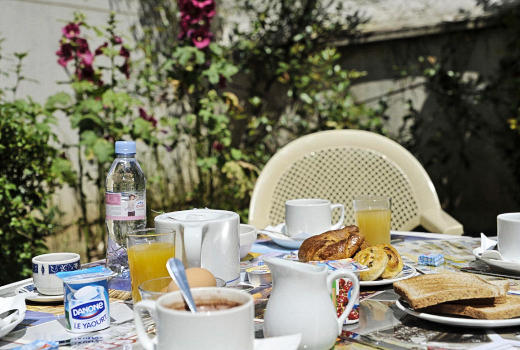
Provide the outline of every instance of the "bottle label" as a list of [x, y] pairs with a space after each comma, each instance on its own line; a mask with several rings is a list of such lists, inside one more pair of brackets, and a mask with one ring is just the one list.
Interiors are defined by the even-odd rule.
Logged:
[[119, 193], [107, 192], [105, 197], [106, 209], [106, 220], [125, 221], [144, 220], [146, 216], [146, 209], [145, 192], [141, 193], [135, 192], [129, 192]]

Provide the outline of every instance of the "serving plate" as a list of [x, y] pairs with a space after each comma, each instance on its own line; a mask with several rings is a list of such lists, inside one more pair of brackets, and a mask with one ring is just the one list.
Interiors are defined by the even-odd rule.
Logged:
[[516, 326], [520, 325], [520, 318], [488, 320], [480, 319], [476, 319], [461, 317], [440, 315], [423, 312], [414, 311], [404, 300], [400, 299], [396, 301], [396, 305], [399, 309], [408, 314], [421, 319], [446, 325], [479, 328], [496, 328], [501, 327]]
[[481, 251], [478, 247], [473, 250], [473, 255], [478, 259], [493, 267], [500, 269], [505, 270], [516, 273], [516, 274], [520, 274], [520, 262], [511, 261], [507, 260], [501, 260], [483, 257], [482, 256]]
[[26, 295], [24, 299], [36, 302], [45, 303], [56, 302], [63, 301], [64, 296], [63, 294], [59, 295], [46, 295], [39, 293], [32, 282], [31, 283], [21, 286], [16, 289], [16, 294], [22, 294]]
[[417, 273], [416, 269], [413, 266], [406, 264], [403, 265], [403, 269], [396, 277], [389, 279], [383, 279], [371, 281], [361, 281], [360, 279], [360, 287], [387, 285], [397, 281], [407, 279], [416, 275]]

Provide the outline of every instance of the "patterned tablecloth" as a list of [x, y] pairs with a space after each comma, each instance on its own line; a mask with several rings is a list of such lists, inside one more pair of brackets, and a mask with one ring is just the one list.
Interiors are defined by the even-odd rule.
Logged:
[[[334, 349], [466, 349], [489, 345], [494, 341], [505, 339], [518, 340], [520, 333], [519, 327], [497, 329], [493, 331], [467, 328], [456, 328], [421, 320], [405, 314], [395, 306], [396, 295], [389, 284], [381, 286], [362, 288], [359, 323], [345, 327]], [[135, 332], [132, 316], [132, 306], [129, 292], [114, 290], [110, 290], [111, 306], [115, 304], [116, 320], [109, 329], [80, 336], [66, 332], [63, 327], [63, 303], [41, 304], [28, 302], [26, 318], [14, 331], [0, 341], [0, 349], [6, 349], [28, 343], [44, 335], [61, 341], [62, 347], [77, 349], [140, 349]], [[475, 238], [446, 236], [442, 235], [421, 235], [414, 237], [414, 233], [397, 233], [392, 234], [392, 243], [403, 256], [405, 263], [415, 267], [422, 273], [432, 273], [444, 270], [458, 270], [466, 268], [481, 270], [485, 273], [493, 272], [483, 263], [476, 260], [471, 251], [479, 245], [479, 240]], [[252, 251], [241, 264], [245, 267], [264, 255], [286, 254], [291, 251], [281, 248], [265, 237], [261, 237], [253, 246]], [[255, 299], [255, 323], [256, 337], [262, 337], [263, 312], [267, 303], [271, 286], [256, 287], [251, 292]], [[444, 255], [445, 263], [437, 267], [426, 267], [418, 264], [418, 256], [425, 253], [440, 253]], [[0, 296], [13, 295], [17, 285], [22, 285], [25, 281], [0, 288]], [[513, 290], [520, 290], [520, 280], [514, 278], [510, 280]], [[154, 332], [154, 321], [150, 319], [148, 324], [150, 332]], [[481, 275], [486, 278], [502, 278], [497, 276]]]

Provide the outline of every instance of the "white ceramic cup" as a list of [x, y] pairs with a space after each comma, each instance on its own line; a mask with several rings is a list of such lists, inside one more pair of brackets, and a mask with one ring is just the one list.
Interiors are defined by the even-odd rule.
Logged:
[[[227, 309], [213, 311], [193, 313], [189, 311], [173, 309], [167, 306], [174, 304], [183, 305], [183, 299], [180, 291], [173, 292], [163, 295], [156, 301], [144, 300], [137, 303], [134, 307], [134, 316], [138, 338], [145, 350], [188, 349], [200, 349], [223, 350], [233, 349], [252, 350], [254, 346], [254, 303], [251, 295], [241, 290], [213, 287], [191, 289], [196, 304], [203, 300], [225, 300], [240, 303], [240, 305]], [[146, 332], [142, 317], [143, 311], [148, 311], [155, 320], [157, 336], [151, 338]]]
[[79, 270], [80, 266], [80, 255], [76, 253], [50, 253], [37, 256], [32, 258], [33, 282], [39, 293], [47, 295], [59, 295], [63, 294], [63, 281], [55, 275], [58, 272]]
[[504, 258], [510, 260], [520, 260], [520, 213], [505, 213], [497, 216], [498, 250], [503, 257]]
[[245, 257], [249, 252], [251, 248], [257, 237], [257, 231], [255, 227], [251, 225], [245, 224], [240, 224], [240, 257], [241, 259]]
[[[288, 236], [293, 237], [300, 234], [315, 235], [331, 230], [339, 229], [343, 225], [345, 209], [343, 204], [331, 204], [330, 200], [322, 199], [292, 199], [285, 202], [285, 231]], [[336, 208], [341, 209], [340, 219], [334, 224], [331, 223], [332, 217], [332, 211]]]

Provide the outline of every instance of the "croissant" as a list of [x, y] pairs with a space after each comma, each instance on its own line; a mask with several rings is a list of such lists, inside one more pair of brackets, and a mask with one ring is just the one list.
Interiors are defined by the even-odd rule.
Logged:
[[349, 258], [353, 256], [359, 249], [365, 247], [366, 245], [364, 238], [359, 232], [358, 226], [352, 225], [338, 230], [328, 231], [319, 235], [313, 236], [303, 241], [298, 253], [299, 260], [304, 262], [322, 260], [335, 260]]

